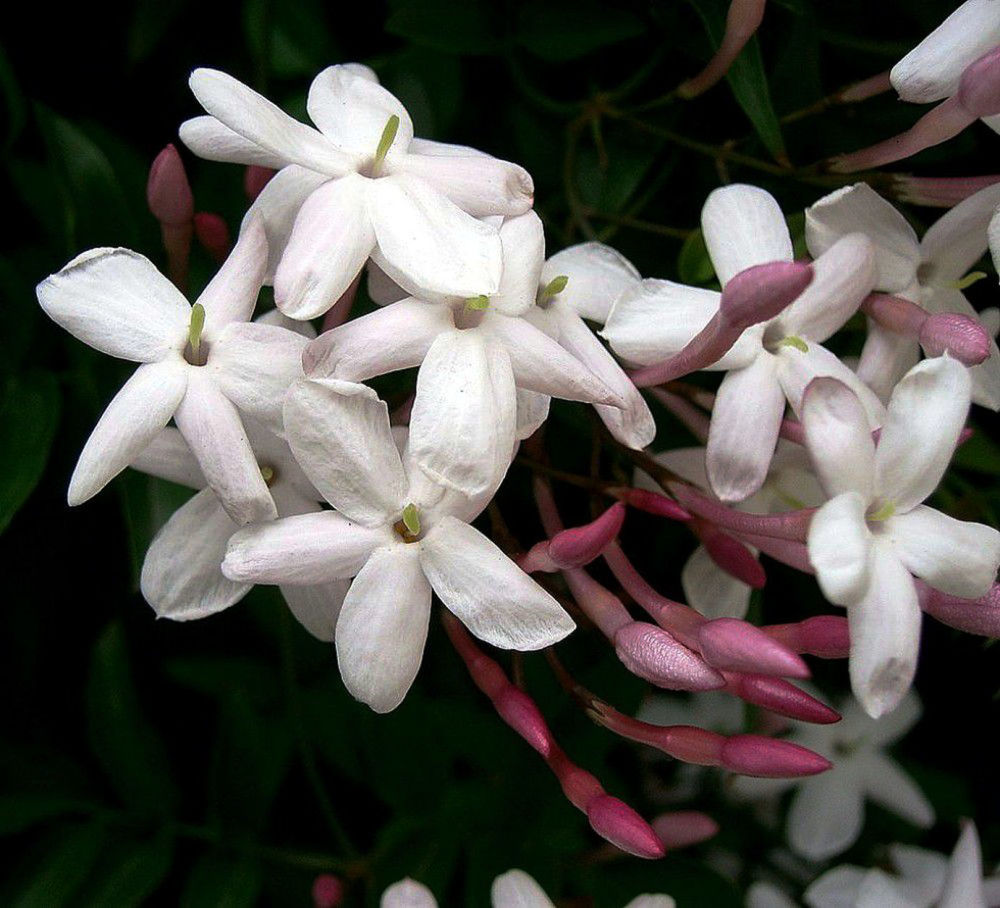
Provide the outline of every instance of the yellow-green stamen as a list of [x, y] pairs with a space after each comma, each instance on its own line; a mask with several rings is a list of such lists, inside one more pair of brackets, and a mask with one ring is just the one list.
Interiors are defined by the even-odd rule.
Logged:
[[895, 511], [895, 506], [890, 500], [881, 505], [878, 509], [871, 513], [868, 518], [870, 521], [879, 522], [886, 520], [894, 515]]
[[962, 291], [980, 280], [988, 276], [986, 272], [978, 271], [974, 271], [967, 274], [963, 277], [950, 285], [954, 289]]
[[204, 308], [200, 303], [195, 303], [192, 307], [189, 328], [189, 341], [193, 355], [197, 357], [199, 353], [202, 332], [204, 327], [206, 313]]
[[270, 486], [270, 485], [274, 478], [275, 472], [270, 466], [261, 466], [260, 469], [261, 475], [266, 485]]
[[793, 335], [784, 337], [779, 343], [778, 346], [789, 346], [803, 353], [808, 353], [808, 345], [802, 338]]
[[542, 304], [560, 293], [566, 288], [568, 281], [568, 276], [564, 275], [559, 275], [551, 280], [541, 291], [538, 298], [538, 303]]
[[487, 309], [489, 305], [489, 297], [486, 295], [480, 295], [466, 299], [464, 307], [468, 310], [479, 311]]
[[418, 536], [421, 531], [419, 516], [416, 504], [410, 503], [404, 509], [402, 513], [402, 522], [409, 535], [414, 536]]
[[399, 126], [400, 120], [398, 115], [393, 114], [389, 118], [382, 132], [376, 151], [372, 169], [373, 175], [377, 175], [386, 156], [396, 136]]

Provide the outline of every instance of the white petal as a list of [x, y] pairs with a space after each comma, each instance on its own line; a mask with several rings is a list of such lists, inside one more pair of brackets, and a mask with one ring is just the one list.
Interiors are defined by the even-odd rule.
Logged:
[[544, 230], [541, 220], [533, 210], [518, 217], [507, 218], [499, 229], [503, 253], [503, 267], [499, 289], [490, 300], [490, 308], [507, 316], [518, 316], [534, 306], [545, 252]]
[[140, 453], [131, 461], [130, 466], [144, 473], [195, 489], [203, 489], [206, 483], [196, 460], [185, 440], [176, 428], [168, 426], [160, 431]]
[[[523, 440], [531, 436], [548, 419], [551, 399], [548, 395], [541, 394], [523, 389], [518, 389], [516, 394], [517, 404], [516, 427], [516, 436], [518, 440]], [[606, 408], [612, 410], [615, 408]]]
[[876, 452], [876, 493], [895, 505], [897, 512], [908, 511], [928, 497], [939, 483], [950, 461], [969, 410], [971, 389], [967, 370], [956, 361], [945, 355], [918, 363], [898, 384], [892, 394]]
[[962, 833], [949, 861], [948, 872], [939, 903], [940, 908], [985, 908], [985, 900], [983, 888], [981, 851], [975, 824], [965, 821]]
[[703, 546], [698, 546], [686, 562], [681, 572], [681, 583], [688, 604], [709, 619], [724, 617], [743, 618], [747, 612], [752, 591], [748, 585], [734, 578], [715, 563]]
[[411, 879], [405, 879], [397, 882], [388, 887], [382, 895], [380, 902], [380, 908], [437, 908], [437, 903], [432, 893], [426, 886]]
[[812, 282], [787, 309], [778, 316], [767, 331], [778, 337], [792, 335], [821, 343], [837, 331], [856, 311], [875, 285], [875, 260], [873, 243], [861, 233], [850, 233], [840, 239], [813, 262], [814, 277]]
[[275, 273], [274, 283], [276, 304], [286, 314], [297, 319], [310, 319], [325, 313], [347, 289], [363, 267], [374, 247], [375, 234], [368, 216], [367, 197], [369, 181], [357, 174], [324, 183], [309, 195], [297, 214], [291, 234]]
[[906, 895], [898, 881], [879, 869], [875, 868], [867, 872], [861, 882], [854, 908], [918, 908]]
[[656, 425], [645, 399], [614, 359], [574, 309], [560, 301], [550, 304], [549, 310], [557, 319], [560, 343], [609, 388], [623, 399], [625, 407], [595, 405], [597, 413], [616, 439], [634, 449], [641, 449], [652, 443], [656, 433]]
[[641, 279], [639, 272], [627, 259], [611, 247], [597, 242], [587, 242], [563, 249], [547, 260], [543, 267], [540, 282], [543, 287], [557, 277], [564, 276], [568, 278], [567, 286], [557, 297], [560, 303], [567, 305], [584, 318], [604, 324], [614, 303], [622, 293], [633, 288]]
[[886, 748], [895, 743], [909, 732], [919, 720], [922, 714], [922, 708], [919, 697], [911, 690], [893, 712], [874, 721], [865, 715], [862, 720], [866, 723], [864, 727], [864, 739], [874, 748]]
[[757, 491], [765, 481], [776, 443], [786, 400], [778, 380], [775, 357], [763, 352], [748, 367], [728, 372], [719, 387], [710, 425], [706, 456], [709, 481], [715, 494], [724, 501], [741, 501]]
[[410, 147], [410, 153], [390, 165], [392, 170], [409, 174], [422, 180], [447, 197], [461, 209], [475, 217], [498, 215], [509, 217], [521, 215], [530, 209], [533, 200], [534, 186], [530, 174], [519, 165], [456, 146], [445, 146], [465, 153], [444, 154], [428, 153], [429, 146], [440, 146], [440, 143], [430, 143], [425, 140], [415, 140]]
[[809, 454], [822, 486], [831, 498], [849, 490], [858, 492], [867, 503], [872, 499], [874, 480], [875, 446], [865, 412], [859, 399], [849, 387], [836, 379], [822, 378], [812, 382], [801, 408], [802, 422]]
[[316, 339], [317, 334], [315, 329], [309, 321], [301, 321], [290, 318], [277, 309], [271, 309], [254, 318], [254, 323], [283, 328], [299, 334], [308, 340]]
[[898, 556], [909, 571], [943, 592], [960, 597], [975, 599], [985, 595], [995, 581], [1000, 558], [1000, 532], [983, 524], [957, 520], [934, 509], [921, 505], [907, 512], [892, 517], [885, 522], [885, 530]]
[[701, 221], [705, 242], [717, 276], [723, 286], [735, 275], [751, 266], [776, 261], [791, 261], [793, 257], [792, 243], [780, 206], [771, 194], [757, 187], [744, 184], [732, 184], [715, 190], [709, 195], [702, 210]]
[[38, 299], [47, 315], [77, 338], [95, 349], [113, 356], [137, 362], [154, 362], [182, 349], [187, 336], [192, 308], [177, 289], [145, 257], [126, 249], [99, 248], [79, 255], [58, 272], [45, 279], [36, 288]]
[[789, 843], [797, 853], [814, 860], [826, 860], [844, 851], [857, 840], [863, 825], [863, 798], [852, 772], [853, 767], [848, 763], [803, 782], [795, 796], [788, 816], [787, 827]]
[[234, 534], [230, 540], [223, 567], [226, 576], [235, 580], [293, 585], [314, 585], [351, 577], [359, 572], [375, 547], [392, 542], [391, 533], [384, 528], [363, 527], [332, 511], [319, 511], [291, 516], [245, 528]]
[[350, 581], [345, 579], [331, 581], [325, 584], [304, 586], [286, 585], [281, 587], [281, 593], [293, 615], [312, 636], [324, 642], [333, 642], [335, 638], [335, 629], [342, 605], [350, 585]]
[[406, 298], [408, 294], [391, 279], [374, 261], [370, 260], [367, 265], [367, 288], [369, 296], [376, 305], [383, 306]]
[[417, 377], [415, 401], [411, 413], [409, 446], [413, 458], [428, 476], [446, 486], [473, 496], [496, 484], [507, 470], [512, 454], [516, 423], [516, 392], [509, 356], [496, 340], [474, 329], [449, 331], [439, 335], [429, 349]]
[[868, 871], [852, 865], [843, 865], [829, 870], [813, 882], [804, 893], [803, 900], [810, 908], [856, 908], [858, 894]]
[[377, 309], [326, 332], [308, 347], [302, 360], [310, 375], [331, 377], [360, 382], [386, 373], [419, 366], [435, 338], [444, 331], [453, 329], [454, 323], [449, 307], [410, 298], [406, 298]]
[[231, 322], [248, 322], [252, 316], [265, 275], [268, 259], [268, 246], [262, 219], [255, 215], [246, 219], [235, 247], [197, 300], [205, 309], [205, 337], [210, 338]]
[[817, 574], [817, 579], [825, 596], [829, 601], [839, 605], [851, 605], [864, 596], [871, 583], [870, 534], [864, 519], [868, 501], [856, 492], [846, 492], [831, 499], [816, 512], [811, 521], [808, 534], [809, 559]]
[[299, 333], [275, 326], [257, 323], [233, 323], [224, 328], [218, 339], [211, 344], [208, 361], [204, 369], [225, 396], [242, 411], [261, 422], [273, 433], [283, 436], [282, 407], [285, 394], [292, 383], [302, 377], [301, 357], [308, 341]]
[[223, 394], [204, 369], [188, 368], [187, 389], [174, 415], [176, 423], [196, 458], [208, 484], [216, 493], [227, 512], [236, 523], [243, 525], [276, 517], [276, 510], [236, 408]]
[[502, 261], [502, 248], [497, 230], [471, 217], [421, 179], [404, 174], [396, 175], [373, 181], [369, 193], [369, 211], [378, 244], [378, 263], [393, 280], [412, 292], [422, 288], [437, 293], [469, 298], [483, 294], [491, 295], [499, 289]]
[[268, 100], [231, 76], [216, 70], [201, 68], [194, 71], [188, 81], [192, 91], [205, 110], [235, 132], [267, 152], [290, 163], [296, 163], [334, 175], [344, 174], [351, 166], [351, 161], [318, 131], [293, 119]]
[[900, 212], [865, 183], [856, 183], [836, 190], [806, 209], [806, 240], [810, 253], [817, 258], [828, 250], [845, 235], [857, 232], [865, 234], [875, 246], [875, 287], [883, 292], [896, 293], [905, 289], [913, 283], [921, 257], [919, 244], [915, 232]]
[[574, 622], [552, 596], [521, 570], [492, 542], [468, 524], [446, 515], [438, 521], [419, 544], [421, 564], [438, 598], [480, 639], [499, 648], [527, 651], [540, 649], [553, 644], [567, 636], [575, 627]]
[[869, 565], [870, 577], [867, 591], [858, 601], [847, 608], [851, 645], [849, 668], [853, 692], [870, 716], [878, 718], [894, 709], [910, 687], [915, 670], [920, 638], [921, 614], [912, 577], [895, 554], [892, 547], [876, 540], [870, 549]]
[[661, 894], [644, 894], [636, 897], [627, 903], [623, 908], [676, 908], [676, 902], [672, 897]]
[[158, 616], [183, 621], [201, 618], [222, 611], [240, 600], [249, 590], [252, 584], [232, 581], [223, 575], [221, 567], [229, 537], [239, 529], [228, 516], [211, 489], [203, 489], [177, 510], [155, 536], [145, 557], [140, 580], [142, 594]]
[[787, 400], [795, 413], [801, 415], [802, 398], [808, 385], [817, 377], [832, 377], [847, 386], [858, 398], [866, 415], [869, 427], [873, 429], [882, 425], [885, 417], [885, 408], [872, 390], [866, 386], [854, 372], [837, 357], [820, 344], [809, 341], [805, 352], [788, 345], [782, 345], [776, 350], [777, 374]]
[[529, 875], [520, 869], [512, 869], [494, 879], [491, 889], [491, 901], [493, 908], [555, 908], [539, 884]]
[[987, 187], [967, 198], [946, 213], [927, 230], [921, 242], [921, 250], [924, 263], [929, 267], [929, 274], [922, 276], [922, 283], [946, 284], [959, 281], [986, 252], [988, 243], [987, 231], [991, 219], [1000, 202], [1000, 182]]
[[70, 481], [68, 499], [70, 505], [81, 504], [97, 493], [141, 453], [167, 424], [185, 393], [187, 382], [186, 370], [175, 362], [143, 364], [133, 374], [108, 405], [87, 441], [77, 463]]
[[289, 241], [296, 218], [301, 208], [311, 194], [329, 181], [330, 176], [296, 165], [289, 165], [280, 170], [265, 186], [252, 204], [244, 217], [241, 230], [258, 216], [263, 222], [268, 244], [268, 262], [265, 274], [266, 282], [272, 283], [279, 263]]
[[920, 360], [920, 348], [916, 339], [904, 336], [883, 327], [872, 319], [867, 318], [867, 334], [858, 365], [856, 374], [861, 381], [872, 390], [881, 401], [888, 401], [893, 389], [906, 372]]
[[379, 713], [390, 712], [402, 702], [420, 667], [429, 623], [431, 600], [431, 587], [422, 569], [416, 546], [397, 543], [375, 550], [353, 582], [345, 600], [336, 626], [336, 645], [339, 668], [346, 687], [352, 695]]
[[395, 116], [399, 119], [394, 140], [388, 152], [387, 160], [404, 155], [413, 137], [413, 125], [405, 108], [387, 89], [346, 65], [334, 65], [326, 68], [315, 77], [309, 89], [306, 106], [310, 118], [338, 148], [361, 160], [373, 158], [390, 117]]
[[877, 751], [873, 751], [865, 757], [866, 794], [871, 800], [920, 828], [928, 828], [935, 822], [935, 811], [923, 793], [910, 777], [903, 772], [895, 762]]
[[918, 103], [937, 101], [955, 94], [962, 73], [968, 65], [1000, 42], [1000, 11], [992, 0], [969, 0], [962, 4], [900, 61], [891, 69], [890, 80], [902, 100]]
[[214, 117], [205, 115], [193, 118], [182, 123], [179, 129], [180, 140], [194, 153], [203, 159], [280, 169], [287, 163], [285, 157], [267, 150], [238, 134]]
[[398, 517], [407, 503], [407, 483], [400, 458], [391, 435], [387, 408], [373, 390], [363, 385], [331, 379], [310, 379], [298, 383], [287, 394], [284, 413], [286, 433], [292, 450], [307, 476], [325, 499], [351, 519], [366, 526], [379, 526]]
[[558, 343], [525, 319], [498, 314], [487, 313], [482, 323], [482, 330], [487, 332], [505, 348], [509, 357], [516, 386], [563, 399], [606, 404], [623, 403], [619, 396], [569, 352]]

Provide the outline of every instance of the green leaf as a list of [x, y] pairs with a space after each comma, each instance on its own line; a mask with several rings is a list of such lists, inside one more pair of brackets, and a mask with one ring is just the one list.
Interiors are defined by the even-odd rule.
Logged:
[[33, 372], [18, 376], [10, 376], [4, 383], [0, 398], [0, 448], [4, 453], [4, 467], [0, 475], [0, 533], [4, 530], [36, 486], [44, 470], [58, 423], [60, 404], [59, 390], [51, 373]]
[[0, 836], [17, 834], [53, 818], [70, 813], [89, 810], [92, 806], [85, 802], [63, 796], [31, 793], [32, 794], [16, 794], [0, 797]]
[[692, 231], [682, 244], [677, 263], [679, 279], [682, 283], [701, 286], [711, 283], [715, 278], [714, 268], [709, 255], [702, 231], [698, 228]]
[[3, 143], [5, 148], [9, 148], [22, 132], [26, 121], [26, 107], [24, 98], [5, 51], [0, 47], [0, 95], [4, 102], [2, 106], [6, 112], [6, 127], [4, 133]]
[[416, 44], [446, 53], [475, 55], [501, 53], [504, 49], [504, 42], [496, 36], [503, 36], [503, 22], [499, 12], [492, 4], [478, 0], [455, 3], [450, 0], [403, 0], [388, 17], [384, 27], [387, 32], [411, 40]]
[[75, 903], [74, 894], [84, 882], [99, 859], [106, 840], [106, 828], [100, 823], [72, 826], [67, 833], [61, 834], [53, 846], [46, 849], [45, 855], [36, 866], [28, 870], [29, 878], [9, 904], [14, 908], [58, 908]]
[[108, 869], [95, 885], [90, 887], [83, 902], [89, 905], [128, 908], [145, 904], [169, 873], [173, 859], [174, 843], [172, 836], [165, 831], [145, 841], [120, 843], [111, 857]]
[[[771, 101], [769, 88], [757, 39], [753, 36], [733, 63], [726, 77], [735, 99], [750, 120], [759, 137], [772, 156], [779, 160], [785, 158], [786, 152], [779, 122]], [[717, 0], [691, 0], [703, 23], [714, 47], [718, 46], [723, 38], [728, 4]]]
[[104, 631], [94, 648], [86, 693], [88, 730], [92, 748], [105, 771], [111, 785], [129, 807], [158, 815], [167, 815], [173, 810], [175, 791], [163, 745], [143, 716], [137, 697], [130, 669], [125, 636], [120, 625], [114, 622]]
[[521, 7], [517, 28], [517, 42], [537, 56], [552, 62], [563, 62], [579, 58], [602, 48], [643, 34], [645, 30], [643, 22], [631, 12], [594, 0], [548, 0], [544, 3], [527, 3]]
[[180, 908], [250, 908], [256, 904], [262, 881], [260, 866], [250, 859], [236, 859], [218, 854], [208, 854], [198, 861], [189, 876], [180, 900]]

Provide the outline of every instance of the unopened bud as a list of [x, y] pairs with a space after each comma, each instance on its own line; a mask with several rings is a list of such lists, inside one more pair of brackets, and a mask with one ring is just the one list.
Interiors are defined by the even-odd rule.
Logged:
[[715, 836], [719, 830], [718, 824], [709, 815], [696, 811], [678, 811], [662, 814], [654, 819], [651, 825], [660, 840], [668, 850], [690, 846], [704, 841]]
[[830, 724], [840, 721], [841, 717], [838, 712], [783, 679], [754, 674], [738, 674], [729, 676], [727, 687], [740, 698], [786, 717], [816, 724]]
[[337, 877], [331, 874], [320, 874], [315, 878], [311, 892], [314, 908], [337, 908], [342, 904], [344, 896], [344, 886], [342, 881]]
[[666, 630], [647, 622], [632, 622], [619, 629], [614, 636], [615, 653], [630, 672], [664, 689], [696, 691], [714, 690], [725, 686], [725, 679], [700, 656], [680, 643]]
[[762, 589], [766, 583], [766, 572], [756, 557], [744, 543], [708, 522], [699, 520], [696, 524], [696, 531], [710, 557], [717, 566], [728, 574], [754, 589]]
[[170, 143], [155, 158], [150, 170], [147, 183], [147, 200], [150, 211], [161, 224], [172, 226], [180, 226], [190, 223], [194, 215], [194, 201], [183, 163], [175, 147]]
[[558, 566], [567, 568], [584, 566], [594, 560], [617, 536], [624, 522], [625, 508], [621, 503], [615, 503], [596, 519], [585, 525], [564, 530], [552, 537], [548, 544], [547, 553]]
[[248, 201], [253, 202], [260, 194], [269, 181], [274, 177], [276, 170], [258, 165], [247, 165], [244, 175], [244, 191]]
[[512, 685], [508, 685], [493, 700], [494, 705], [501, 718], [523, 738], [530, 746], [544, 757], [548, 757], [551, 751], [552, 737], [544, 718], [534, 701], [520, 689]]
[[730, 324], [746, 327], [774, 318], [796, 299], [813, 280], [813, 266], [807, 263], [778, 261], [752, 266], [737, 274], [725, 284], [720, 301], [720, 312]]
[[664, 495], [653, 491], [643, 489], [627, 487], [618, 487], [610, 490], [615, 496], [628, 505], [647, 512], [673, 520], [682, 521], [689, 521], [692, 517], [678, 503]]
[[622, 801], [606, 794], [594, 798], [587, 806], [586, 811], [591, 826], [596, 833], [622, 850], [635, 856], [648, 859], [657, 859], [665, 854], [664, 846], [650, 825], [634, 810]]
[[713, 667], [727, 670], [784, 677], [807, 678], [811, 672], [801, 658], [791, 650], [760, 629], [747, 622], [732, 618], [719, 618], [705, 623], [697, 632], [703, 658]]
[[964, 365], [973, 366], [981, 363], [990, 356], [990, 337], [987, 331], [977, 319], [966, 315], [954, 313], [936, 313], [928, 317], [921, 329], [919, 338], [921, 345], [930, 357], [939, 356], [946, 352]]
[[729, 737], [722, 748], [722, 765], [731, 771], [746, 775], [768, 778], [791, 778], [815, 775], [831, 768], [832, 764], [824, 757], [808, 749], [787, 741], [757, 735], [748, 734]]
[[225, 221], [218, 214], [207, 212], [200, 212], [194, 215], [194, 224], [195, 234], [200, 244], [216, 262], [221, 264], [227, 257], [231, 247], [229, 231]]

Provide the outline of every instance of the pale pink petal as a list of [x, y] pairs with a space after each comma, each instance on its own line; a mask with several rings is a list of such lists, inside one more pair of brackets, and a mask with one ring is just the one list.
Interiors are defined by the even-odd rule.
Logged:
[[917, 363], [898, 384], [892, 394], [876, 452], [876, 493], [894, 505], [897, 512], [908, 511], [926, 499], [938, 485], [950, 461], [969, 410], [971, 390], [968, 372], [961, 364], [946, 355]]
[[339, 668], [347, 690], [378, 713], [390, 712], [402, 702], [420, 667], [430, 618], [431, 587], [422, 569], [417, 546], [398, 543], [376, 549], [354, 580], [344, 601], [336, 627], [336, 646]]
[[509, 316], [519, 316], [534, 306], [545, 252], [544, 230], [541, 220], [533, 210], [517, 217], [505, 219], [499, 230], [503, 253], [503, 268], [499, 289], [489, 300], [491, 309]]
[[544, 891], [534, 879], [522, 870], [512, 869], [494, 879], [490, 894], [493, 908], [554, 908], [553, 904]]
[[353, 281], [367, 260], [374, 246], [375, 234], [369, 218], [367, 198], [371, 182], [360, 176], [353, 175], [325, 183], [309, 195], [296, 216], [291, 234], [275, 273], [274, 283], [276, 304], [285, 314], [298, 319], [314, 318], [326, 312], [339, 298]]
[[942, 592], [965, 598], [976, 599], [986, 594], [995, 581], [1000, 558], [1000, 532], [984, 524], [958, 520], [926, 506], [920, 505], [909, 511], [892, 517], [885, 521], [884, 531], [901, 561], [908, 570]]
[[708, 197], [702, 210], [701, 221], [705, 242], [717, 276], [723, 286], [738, 273], [752, 266], [777, 261], [791, 261], [793, 257], [792, 242], [780, 207], [772, 195], [761, 188], [744, 184], [732, 184], [712, 191]]
[[777, 440], [785, 404], [785, 397], [778, 379], [776, 358], [763, 352], [748, 367], [728, 372], [719, 388], [712, 416], [706, 453], [708, 476], [712, 490], [722, 501], [741, 501], [756, 492], [765, 480]]
[[352, 577], [359, 572], [374, 549], [393, 542], [392, 532], [385, 527], [371, 528], [362, 526], [333, 511], [317, 511], [266, 522], [237, 531], [230, 539], [222, 569], [229, 579], [251, 582], [290, 585], [315, 585]]
[[69, 484], [68, 501], [70, 505], [78, 505], [92, 497], [132, 462], [153, 440], [167, 424], [184, 395], [188, 383], [186, 371], [179, 362], [141, 364], [108, 405], [87, 441], [78, 460]]
[[564, 276], [568, 279], [565, 289], [557, 296], [559, 302], [574, 309], [581, 317], [604, 324], [614, 303], [622, 293], [633, 288], [642, 279], [637, 269], [615, 249], [597, 242], [587, 242], [566, 248], [549, 258], [543, 266], [540, 283], [543, 288], [557, 277]]
[[380, 908], [438, 908], [437, 902], [429, 889], [421, 883], [407, 878], [394, 883], [385, 890], [380, 901]]
[[985, 908], [986, 903], [982, 875], [982, 861], [980, 845], [975, 826], [972, 822], [965, 821], [962, 832], [949, 861], [948, 870], [938, 904], [939, 908]]
[[873, 319], [868, 318], [866, 339], [857, 368], [857, 376], [883, 402], [887, 402], [893, 389], [900, 380], [920, 359], [920, 348], [917, 339], [904, 336], [883, 327]]
[[548, 395], [541, 394], [523, 389], [517, 389], [516, 395], [517, 401], [516, 430], [516, 436], [518, 440], [523, 440], [531, 436], [548, 419], [551, 399]]
[[176, 423], [196, 458], [208, 484], [216, 493], [230, 517], [239, 525], [276, 518], [276, 510], [236, 408], [224, 395], [204, 369], [188, 368], [188, 379], [186, 391], [174, 415]]
[[555, 599], [519, 568], [492, 542], [468, 524], [447, 515], [438, 520], [419, 545], [421, 565], [434, 591], [448, 609], [458, 617], [476, 637], [494, 646], [523, 651], [540, 649], [558, 642], [574, 630], [575, 624]]
[[871, 576], [871, 537], [865, 519], [868, 502], [856, 492], [845, 492], [835, 497], [819, 508], [811, 520], [808, 536], [809, 560], [816, 572], [818, 581], [825, 597], [832, 603], [840, 605], [852, 605], [864, 597], [874, 581]]
[[145, 257], [126, 249], [99, 248], [79, 255], [58, 272], [48, 277], [35, 289], [42, 308], [50, 318], [77, 338], [95, 349], [113, 356], [137, 362], [154, 362], [182, 350], [187, 337], [191, 308], [180, 292]]
[[329, 643], [335, 641], [335, 631], [341, 608], [350, 585], [350, 580], [342, 579], [316, 585], [282, 585], [281, 593], [293, 615], [308, 632], [321, 641]]
[[1000, 202], [1000, 182], [981, 190], [958, 204], [939, 219], [927, 230], [921, 242], [921, 251], [927, 274], [922, 274], [922, 284], [947, 284], [959, 281], [979, 260], [987, 250], [988, 242], [987, 232], [991, 220]]
[[147, 474], [195, 489], [203, 489], [206, 483], [196, 460], [185, 440], [176, 428], [168, 426], [160, 431], [150, 442], [130, 463], [131, 467]]
[[248, 322], [252, 316], [265, 275], [268, 258], [267, 238], [260, 216], [252, 215], [245, 221], [238, 240], [231, 253], [196, 301], [205, 308], [204, 336], [209, 341], [222, 329], [231, 322]]
[[392, 439], [387, 408], [373, 390], [363, 385], [331, 379], [311, 379], [297, 383], [287, 394], [284, 413], [285, 427], [291, 449], [309, 479], [326, 500], [349, 518], [366, 526], [380, 526], [397, 519], [406, 505], [408, 485], [399, 454]]
[[201, 158], [214, 161], [229, 162], [278, 169], [284, 167], [287, 162], [284, 156], [265, 149], [234, 131], [214, 117], [205, 115], [193, 118], [183, 122], [179, 128], [179, 137], [186, 147]]

